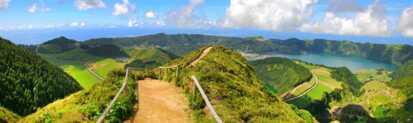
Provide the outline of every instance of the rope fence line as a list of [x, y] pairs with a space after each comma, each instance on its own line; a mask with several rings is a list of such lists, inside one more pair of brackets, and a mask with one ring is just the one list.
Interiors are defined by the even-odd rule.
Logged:
[[207, 96], [199, 83], [199, 82], [195, 76], [190, 77], [192, 78], [197, 88], [201, 95], [209, 110], [213, 116], [217, 123], [223, 123], [222, 119], [219, 116], [215, 110]]
[[127, 85], [127, 80], [129, 71], [129, 67], [128, 69], [127, 67], [125, 77], [124, 76], [124, 81], [121, 87], [115, 96], [111, 101], [104, 111], [98, 119], [96, 123], [101, 123], [105, 120], [104, 119], [109, 112], [115, 102], [126, 87]]

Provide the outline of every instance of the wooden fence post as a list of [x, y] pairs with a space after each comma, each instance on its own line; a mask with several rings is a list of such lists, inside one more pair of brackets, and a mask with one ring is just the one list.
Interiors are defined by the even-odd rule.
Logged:
[[217, 123], [223, 123], [223, 122], [220, 117], [219, 117], [217, 113], [213, 107], [207, 96], [201, 86], [199, 82], [194, 75], [193, 77], [192, 75], [192, 78], [194, 82], [202, 97], [207, 107], [215, 119]]

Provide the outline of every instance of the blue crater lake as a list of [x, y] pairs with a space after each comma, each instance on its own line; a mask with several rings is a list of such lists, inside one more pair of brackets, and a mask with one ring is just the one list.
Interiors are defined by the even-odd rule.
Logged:
[[250, 60], [255, 60], [262, 59], [270, 57], [283, 57], [291, 59], [296, 59], [316, 64], [320, 64], [333, 67], [345, 67], [349, 68], [352, 72], [356, 72], [365, 69], [384, 69], [392, 71], [397, 67], [393, 64], [389, 64], [375, 61], [363, 58], [357, 57], [342, 56], [330, 55], [312, 54], [290, 55], [273, 53], [271, 54], [260, 55], [256, 54], [243, 54]]

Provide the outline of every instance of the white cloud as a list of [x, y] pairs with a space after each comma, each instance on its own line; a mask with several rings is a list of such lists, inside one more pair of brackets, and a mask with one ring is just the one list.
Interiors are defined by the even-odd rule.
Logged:
[[85, 10], [93, 8], [103, 8], [105, 7], [105, 3], [101, 0], [76, 0], [75, 2], [75, 6], [80, 10]]
[[296, 30], [305, 20], [312, 12], [312, 7], [318, 0], [230, 0], [230, 6], [227, 8], [225, 17], [222, 23], [223, 27], [238, 27], [257, 28], [275, 31], [287, 31]]
[[70, 26], [73, 27], [82, 27], [86, 26], [86, 23], [81, 21], [82, 22], [74, 22], [70, 23]]
[[137, 27], [143, 24], [135, 18], [130, 18], [128, 21], [128, 27]]
[[329, 0], [327, 11], [336, 13], [345, 12], [360, 12], [364, 10], [364, 8], [357, 3], [357, 0]]
[[195, 9], [204, 3], [204, 0], [190, 0], [188, 4], [179, 9], [175, 11], [170, 12], [167, 16], [166, 21], [169, 25], [169, 23], [179, 27], [186, 27], [197, 28], [215, 26], [213, 25], [209, 25], [209, 23], [205, 23], [210, 21], [212, 20], [207, 20], [206, 18], [202, 18], [194, 14]]
[[38, 5], [37, 3], [33, 3], [35, 4], [30, 5], [28, 9], [26, 10], [30, 13], [43, 12], [47, 12], [51, 10], [51, 9], [43, 5]]
[[121, 3], [116, 3], [114, 6], [114, 10], [112, 14], [112, 15], [117, 16], [125, 16], [129, 14], [134, 8], [132, 5], [130, 5], [128, 0], [123, 0], [123, 2]]
[[379, 5], [377, 1], [376, 1], [365, 10], [361, 12], [356, 13], [353, 17], [339, 17], [336, 13], [330, 12], [326, 12], [322, 21], [310, 23], [307, 23], [302, 26], [300, 30], [306, 32], [310, 32], [327, 33], [331, 34], [354, 35], [358, 35], [381, 36], [388, 36], [390, 32], [388, 19], [384, 15], [384, 9]]
[[4, 9], [8, 7], [9, 3], [11, 0], [0, 0], [0, 9]]
[[409, 6], [411, 7], [407, 8], [404, 10], [403, 11], [400, 17], [399, 26], [399, 30], [404, 36], [413, 37], [413, 6]]
[[35, 13], [36, 12], [38, 8], [37, 9], [37, 4], [32, 4], [28, 9], [27, 11], [30, 13]]
[[149, 19], [154, 18], [156, 17], [156, 13], [153, 11], [147, 11], [146, 13], [145, 11], [145, 17], [147, 18], [151, 18]]

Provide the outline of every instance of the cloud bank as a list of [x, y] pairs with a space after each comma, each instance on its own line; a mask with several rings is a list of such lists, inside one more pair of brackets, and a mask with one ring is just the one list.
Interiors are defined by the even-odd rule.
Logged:
[[4, 9], [8, 7], [10, 0], [0, 0], [0, 9]]
[[413, 38], [413, 5], [408, 8], [404, 9], [400, 17], [399, 26], [398, 26], [400, 31], [404, 36], [411, 37]]
[[353, 35], [358, 35], [381, 36], [388, 36], [390, 32], [388, 19], [385, 17], [384, 12], [385, 12], [384, 8], [380, 6], [379, 2], [375, 2], [375, 3], [371, 5], [366, 9], [362, 11], [355, 13], [355, 16], [351, 17], [340, 17], [337, 13], [331, 12], [326, 12], [323, 19], [321, 21], [303, 24], [303, 26], [299, 29], [302, 31], [307, 32], [326, 33], [330, 34]]
[[224, 27], [236, 27], [257, 28], [275, 31], [293, 31], [303, 23], [304, 23], [306, 18], [312, 13], [312, 5], [318, 1], [316, 0], [231, 0], [230, 5], [226, 11], [226, 14], [223, 23], [222, 23]]
[[94, 8], [103, 8], [105, 7], [105, 3], [101, 0], [76, 0], [75, 2], [75, 6], [76, 6], [78, 10], [86, 10]]

